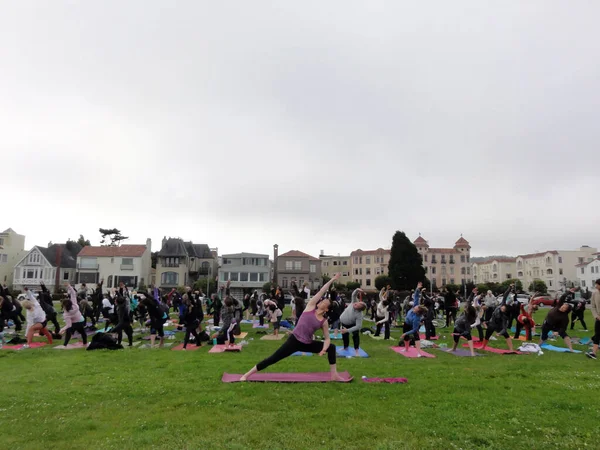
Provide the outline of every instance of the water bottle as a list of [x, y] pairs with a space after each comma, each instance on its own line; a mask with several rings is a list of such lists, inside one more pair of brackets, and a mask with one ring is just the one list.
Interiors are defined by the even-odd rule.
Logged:
[[215, 337], [213, 340], [213, 345], [215, 345], [216, 347], [217, 343], [217, 339]]

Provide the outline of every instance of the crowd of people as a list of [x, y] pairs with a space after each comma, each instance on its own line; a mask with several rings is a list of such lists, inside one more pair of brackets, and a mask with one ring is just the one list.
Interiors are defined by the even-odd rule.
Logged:
[[[60, 301], [64, 326], [60, 327], [57, 313], [49, 290], [42, 284], [36, 295], [26, 287], [22, 301], [12, 298], [6, 286], [0, 286], [0, 334], [11, 321], [18, 335], [26, 323], [24, 349], [30, 346], [35, 335], [44, 336], [50, 344], [56, 339], [64, 338], [63, 345], [67, 346], [73, 336], [78, 335], [85, 347], [88, 342], [88, 330], [96, 330], [103, 318], [104, 332], [113, 336], [119, 346], [125, 332], [129, 347], [133, 345], [134, 323], [139, 322], [141, 328], [150, 327], [150, 346], [164, 346], [165, 335], [164, 328], [172, 310], [178, 314], [177, 327], [185, 327], [183, 349], [187, 348], [192, 338], [197, 347], [206, 341], [222, 345], [233, 346], [243, 320], [252, 320], [263, 326], [266, 321], [273, 326], [274, 334], [279, 334], [285, 306], [285, 292], [278, 286], [269, 292], [246, 294], [241, 300], [232, 296], [229, 281], [210, 296], [187, 286], [182, 293], [174, 289], [164, 293], [155, 287], [145, 290], [130, 291], [123, 283], [104, 292], [102, 279], [95, 290], [89, 290], [83, 283], [78, 291], [68, 284], [66, 296]], [[399, 344], [405, 352], [413, 344], [421, 357], [420, 332], [423, 326], [426, 341], [437, 335], [436, 325], [445, 322], [445, 328], [453, 326], [454, 351], [461, 339], [466, 339], [474, 356], [472, 332], [476, 330], [484, 350], [494, 334], [505, 339], [509, 350], [513, 351], [513, 341], [525, 331], [526, 341], [532, 341], [537, 326], [533, 317], [538, 307], [530, 301], [525, 305], [517, 301], [517, 291], [512, 284], [499, 299], [490, 292], [480, 293], [475, 287], [467, 298], [461, 298], [460, 293], [445, 290], [435, 295], [429, 295], [421, 282], [404, 299], [388, 285], [379, 291], [378, 298], [371, 298], [361, 289], [354, 290], [348, 304], [343, 294], [338, 294], [333, 286], [337, 274], [314, 297], [306, 284], [300, 287], [293, 283], [290, 290], [292, 315], [287, 321], [293, 332], [284, 344], [275, 354], [258, 364], [253, 370], [258, 371], [297, 351], [327, 354], [332, 368], [332, 378], [336, 379], [335, 352], [331, 351], [329, 330], [341, 335], [344, 349], [348, 351], [352, 335], [354, 351], [359, 354], [361, 333], [364, 329], [363, 320], [375, 321], [375, 336], [388, 340], [392, 326], [402, 326], [402, 333]], [[572, 342], [566, 331], [578, 322], [587, 331], [584, 315], [587, 303], [573, 299], [575, 289], [570, 289], [556, 299], [541, 326], [540, 345], [545, 342], [551, 332], [561, 337], [572, 352]], [[600, 279], [590, 301], [595, 324], [592, 350], [586, 356], [595, 359], [600, 338]], [[205, 314], [213, 316], [212, 326], [203, 329]], [[323, 328], [323, 341], [315, 341], [313, 333]], [[516, 326], [513, 338], [510, 333], [514, 322]], [[48, 329], [49, 324], [54, 327], [53, 334]]]

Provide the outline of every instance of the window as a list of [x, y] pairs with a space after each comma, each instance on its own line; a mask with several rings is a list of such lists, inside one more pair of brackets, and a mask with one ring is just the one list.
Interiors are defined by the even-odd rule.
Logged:
[[119, 276], [118, 278], [118, 282], [120, 283], [122, 282], [126, 286], [130, 288], [134, 288], [137, 287], [137, 276]]
[[232, 264], [232, 260], [227, 258], [224, 258], [223, 260], [223, 264], [225, 265], [229, 265]]
[[358, 264], [358, 257], [355, 256], [354, 259], [354, 264]]
[[547, 275], [551, 275], [553, 274], [553, 270], [551, 269], [547, 269]]
[[239, 281], [239, 273], [235, 272], [231, 272], [230, 275], [230, 280], [235, 282]]
[[549, 286], [552, 287], [553, 285], [553, 284], [552, 280], [549, 280]]
[[68, 281], [69, 279], [69, 272], [65, 271], [63, 275], [63, 280]]
[[585, 280], [582, 280], [581, 283], [582, 287], [586, 287], [586, 283]]
[[34, 252], [29, 255], [29, 263], [36, 264], [38, 264], [40, 261], [40, 254], [36, 252]]
[[522, 268], [522, 261], [518, 261], [517, 266], [518, 268]]
[[165, 272], [161, 274], [161, 284], [164, 285], [178, 285], [178, 280], [179, 274], [176, 272]]
[[360, 283], [360, 280], [358, 279], [353, 280], [356, 282], [354, 283]]
[[112, 288], [113, 287], [112, 283], [113, 281], [113, 277], [111, 274], [109, 277], [108, 275], [107, 286], [108, 288]]
[[381, 269], [380, 267], [376, 267], [375, 271], [376, 275], [380, 275], [381, 273]]
[[424, 258], [424, 262], [428, 262], [428, 256], [426, 253], [423, 258]]
[[266, 282], [267, 280], [267, 274], [265, 273], [259, 273], [259, 282]]
[[80, 268], [83, 269], [97, 269], [97, 258], [93, 257], [85, 257], [80, 259]]
[[446, 280], [447, 282], [446, 278], [442, 278], [442, 285], [445, 286], [446, 284]]
[[246, 272], [241, 272], [239, 275], [240, 279], [238, 280], [241, 282], [247, 282], [248, 280], [248, 273]]
[[354, 275], [358, 275], [358, 270], [356, 267], [354, 270]]
[[346, 266], [348, 263], [348, 261], [343, 261], [343, 264], [342, 265]]
[[0, 254], [0, 263], [7, 263], [7, 259], [8, 255], [6, 254]]
[[498, 278], [498, 274], [496, 273], [494, 273], [493, 276], [494, 279], [497, 279]]
[[371, 264], [371, 259], [368, 255], [366, 258], [366, 264]]
[[546, 257], [546, 264], [551, 264], [551, 259], [548, 255], [548, 257]]
[[558, 263], [561, 264], [562, 264], [562, 258], [560, 255], [558, 258]]
[[4, 238], [0, 238], [0, 245], [4, 245]]
[[338, 265], [338, 261], [333, 261], [333, 266], [337, 266]]
[[464, 263], [465, 261], [465, 255], [461, 255], [460, 259], [461, 263]]
[[366, 279], [366, 286], [371, 286], [371, 279]]
[[122, 258], [122, 265], [133, 265], [133, 258]]
[[506, 275], [506, 279], [510, 279], [512, 278], [512, 274], [508, 273]]
[[469, 267], [466, 268], [467, 275], [470, 275], [471, 273], [471, 268]]
[[444, 275], [446, 275], [446, 267], [444, 266], [442, 266], [441, 270], [441, 274]]
[[93, 283], [97, 283], [97, 273], [89, 272], [83, 272], [79, 274], [79, 282], [82, 283], [88, 283], [92, 284]]
[[359, 268], [359, 275], [362, 275], [363, 273], [362, 268]]
[[224, 271], [220, 272], [220, 280], [224, 282], [224, 281], [228, 281], [229, 277], [229, 272], [222, 272]]
[[252, 282], [258, 282], [258, 273], [254, 272], [251, 272], [249, 275], [249, 281]]
[[585, 270], [584, 272], [584, 267], [582, 267], [581, 270], [581, 274], [584, 274]]
[[584, 262], [584, 258], [583, 257], [579, 257], [578, 259], [578, 263], [581, 264]]
[[294, 270], [301, 270], [302, 268], [302, 262], [300, 261], [295, 261], [293, 262], [294, 264]]
[[465, 275], [466, 273], [466, 269], [467, 268], [463, 267], [461, 269], [461, 275]]
[[310, 264], [310, 273], [316, 273], [316, 264]]
[[431, 272], [432, 274], [436, 274], [436, 267], [431, 267]]
[[446, 264], [446, 260], [445, 256], [442, 256], [441, 258], [441, 262], [442, 264]]
[[432, 255], [431, 262], [433, 264], [437, 264], [436, 255]]
[[366, 268], [366, 275], [371, 275], [371, 268], [367, 267], [369, 268]]
[[359, 264], [363, 265], [361, 264], [363, 264], [363, 259], [361, 255], [359, 258]]
[[492, 269], [493, 272], [497, 272], [497, 265], [495, 264], [493, 264]]
[[[23, 278], [29, 279], [33, 279], [35, 278], [34, 270], [32, 269], [28, 269], [24, 272], [25, 274]], [[37, 270], [35, 271], [36, 273], [37, 271]]]
[[289, 260], [291, 261], [285, 261], [285, 269], [288, 270], [292, 270], [293, 268], [293, 261]]
[[288, 281], [287, 277], [283, 277], [285, 278], [282, 278], [282, 288], [288, 288]]
[[454, 275], [454, 267], [450, 267], [450, 274], [453, 275]]
[[450, 279], [450, 284], [455, 284], [455, 279], [453, 278]]

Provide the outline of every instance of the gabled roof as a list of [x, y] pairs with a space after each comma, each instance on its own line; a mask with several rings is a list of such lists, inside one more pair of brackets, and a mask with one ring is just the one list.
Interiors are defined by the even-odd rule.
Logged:
[[300, 251], [296, 250], [292, 250], [285, 253], [278, 256], [278, 257], [299, 258], [307, 258], [310, 260], [319, 261], [319, 259]]
[[466, 247], [470, 246], [469, 242], [461, 236], [456, 242], [455, 245], [455, 247]]
[[32, 249], [28, 254], [32, 251], [37, 248], [40, 252], [53, 267], [57, 267], [57, 257], [60, 247], [61, 251], [60, 266], [62, 268], [76, 268], [77, 256], [82, 248], [78, 243], [71, 241], [65, 244], [54, 244], [47, 248], [37, 246]]
[[80, 257], [84, 256], [89, 257], [141, 257], [146, 250], [146, 245], [122, 245], [120, 246], [86, 246], [79, 252], [78, 256]]
[[417, 246], [421, 245], [422, 246], [428, 246], [428, 244], [426, 240], [423, 237], [419, 236], [413, 243]]
[[182, 239], [174, 238], [170, 238], [165, 241], [161, 249], [157, 255], [164, 257], [185, 256], [189, 255]]
[[557, 255], [559, 252], [555, 250], [551, 250], [553, 251], [549, 251], [531, 254], [521, 255], [520, 255], [516, 258], [530, 258], [544, 256], [547, 254], [552, 254]]

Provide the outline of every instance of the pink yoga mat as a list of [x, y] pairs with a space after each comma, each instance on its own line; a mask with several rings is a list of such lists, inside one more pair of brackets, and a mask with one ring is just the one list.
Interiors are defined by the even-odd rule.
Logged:
[[372, 383], [391, 383], [389, 384], [401, 383], [403, 384], [408, 382], [408, 379], [404, 378], [367, 378], [363, 377], [362, 380], [363, 382]]
[[[482, 350], [498, 354], [521, 354], [523, 353], [517, 351], [511, 352], [509, 350], [505, 349], [500, 349], [491, 347], [488, 345], [484, 350], [482, 347], [482, 343], [475, 343], [474, 345], [474, 349]], [[468, 348], [468, 344], [463, 344], [463, 348], [464, 347]]]
[[[202, 348], [195, 345], [197, 344], [194, 343], [189, 343], [186, 348], [185, 351], [194, 351], [199, 349]], [[178, 351], [182, 351], [184, 350], [183, 347], [184, 344], [179, 344], [171, 349], [171, 350]]]
[[[400, 354], [408, 358], [417, 358], [417, 352], [416, 348], [412, 347], [409, 347], [408, 351], [400, 351], [405, 349], [405, 347], [391, 347], [391, 349], [395, 352]], [[421, 349], [421, 354], [423, 358], [435, 358], [435, 356], [431, 354], [427, 353], [422, 350]]]
[[[20, 350], [22, 349], [24, 344], [19, 344], [17, 345], [3, 345], [2, 349], [5, 350]], [[30, 346], [30, 348], [37, 348], [42, 347], [46, 345], [46, 343], [40, 342], [33, 342]]]
[[241, 345], [236, 345], [232, 348], [234, 349], [229, 349], [228, 350], [227, 345], [214, 345], [209, 352], [210, 353], [222, 353], [227, 351], [230, 352], [238, 352], [242, 350], [242, 349]]
[[[271, 382], [294, 383], [304, 383], [327, 382], [331, 382], [331, 374], [328, 372], [320, 372], [316, 373], [257, 373], [249, 377], [247, 381], [254, 382]], [[233, 374], [223, 373], [222, 382], [228, 383], [239, 382], [242, 375], [240, 374]], [[353, 379], [348, 372], [340, 372], [339, 375], [345, 380], [342, 382], [349, 382]]]
[[69, 344], [65, 347], [64, 345], [59, 345], [54, 347], [54, 349], [62, 350], [66, 350], [81, 349], [85, 348], [88, 346], [84, 346], [82, 342], [76, 342], [78, 343]]
[[[419, 335], [421, 340], [426, 340], [426, 336], [425, 334], [421, 334]], [[439, 338], [439, 336], [433, 336], [428, 340], [438, 340]]]

